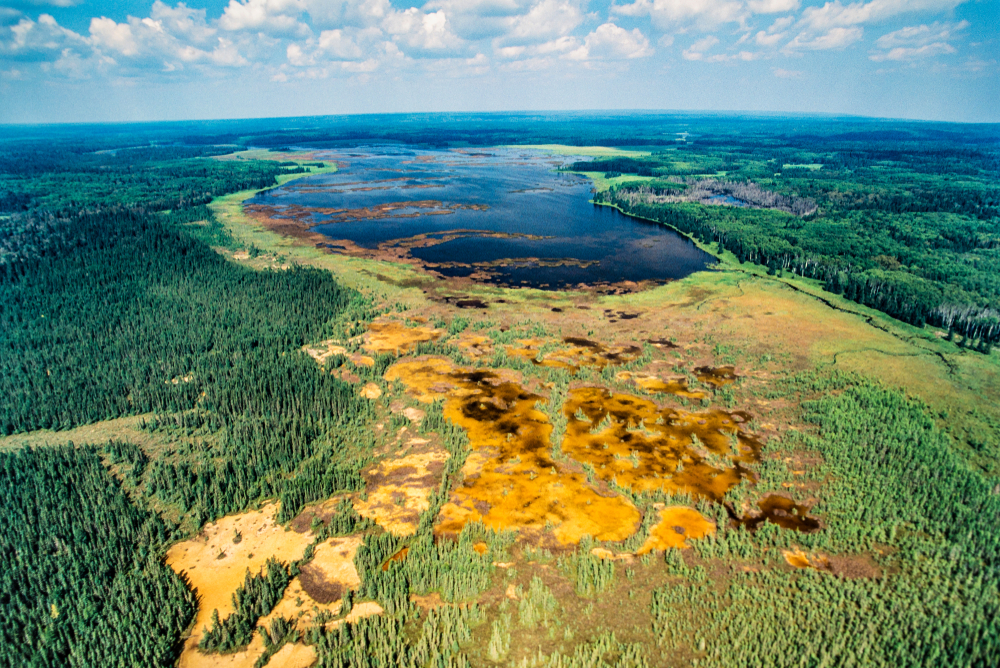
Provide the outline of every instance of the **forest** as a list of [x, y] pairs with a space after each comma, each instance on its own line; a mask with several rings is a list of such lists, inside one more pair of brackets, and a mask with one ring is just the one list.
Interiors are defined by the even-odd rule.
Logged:
[[[317, 158], [218, 160], [248, 148], [316, 148], [378, 142], [460, 147], [519, 143], [628, 146], [649, 155], [582, 160], [566, 168], [603, 176], [611, 185], [593, 200], [675, 228], [739, 262], [817, 280], [828, 290], [917, 326], [934, 325], [976, 359], [988, 360], [1000, 334], [999, 130], [993, 127], [840, 119], [635, 114], [461, 115], [456, 114], [57, 128], [12, 127], [0, 142], [0, 551], [0, 666], [174, 666], [185, 652], [237, 656], [255, 642], [264, 648], [254, 664], [263, 667], [288, 646], [307, 647], [319, 666], [634, 668], [661, 666], [994, 666], [1000, 648], [1000, 484], [969, 465], [926, 402], [864, 375], [811, 368], [782, 369], [789, 357], [738, 348], [711, 327], [695, 340], [640, 340], [635, 358], [593, 370], [543, 365], [556, 343], [541, 343], [537, 359], [517, 358], [504, 348], [528, 338], [550, 341], [563, 332], [516, 303], [463, 312], [425, 300], [428, 316], [392, 300], [429, 287], [391, 286], [378, 295], [348, 288], [331, 271], [238, 242], [212, 203], [222, 195], [263, 189], [319, 165]], [[634, 506], [642, 519], [629, 539], [556, 546], [471, 520], [452, 539], [435, 532], [439, 515], [481, 454], [447, 402], [417, 403], [401, 382], [384, 380], [390, 365], [418, 355], [441, 358], [486, 384], [492, 372], [519, 379], [534, 422], [550, 428], [553, 463], [576, 466], [560, 447], [576, 414], [565, 410], [569, 390], [591, 385], [690, 412], [746, 408], [767, 417], [740, 427], [769, 433], [761, 458], [719, 503], [689, 493], [639, 492], [614, 477], [599, 489]], [[267, 559], [260, 570], [241, 572], [230, 612], [214, 611], [205, 629], [193, 629], [201, 594], [164, 559], [170, 547], [195, 538], [217, 519], [258, 511], [274, 500], [280, 535], [310, 531], [300, 559]], [[372, 467], [398, 453], [403, 435], [419, 455], [431, 445], [444, 453], [411, 533], [401, 534], [355, 509], [385, 478]], [[318, 613], [310, 625], [276, 612], [293, 586], [334, 538], [354, 539], [358, 584], [338, 593], [339, 613]], [[678, 504], [703, 515], [715, 531], [681, 548], [641, 552], [661, 509]], [[822, 528], [808, 532], [737, 521], [774, 493], [808, 501]], [[441, 339], [388, 353], [360, 349], [363, 336], [378, 317], [391, 317], [440, 331]], [[48, 429], [56, 433], [134, 416], [144, 437], [25, 447], [16, 440]], [[617, 373], [653, 369], [656, 362], [702, 392], [696, 400], [638, 388]], [[708, 351], [700, 363], [735, 364], [731, 385], [699, 384], [688, 348]], [[318, 364], [302, 347], [329, 339], [348, 349]], [[597, 330], [598, 306], [583, 303], [579, 321]], [[600, 485], [595, 467], [575, 466], [581, 481]], [[623, 419], [622, 432], [636, 438], [651, 428]], [[807, 554], [808, 567], [792, 566], [788, 554]], [[477, 358], [466, 341], [495, 350]], [[374, 603], [381, 614], [351, 617]], [[232, 260], [241, 249], [258, 264]], [[350, 361], [366, 351], [372, 364]]]

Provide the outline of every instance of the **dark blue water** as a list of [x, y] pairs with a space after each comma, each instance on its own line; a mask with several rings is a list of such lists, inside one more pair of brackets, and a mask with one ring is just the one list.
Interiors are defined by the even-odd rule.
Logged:
[[[343, 165], [337, 173], [302, 179], [254, 197], [247, 204], [346, 209], [368, 208], [389, 204], [432, 200], [428, 208], [397, 208], [387, 217], [324, 223], [332, 216], [312, 212], [313, 230], [337, 240], [348, 240], [371, 250], [386, 242], [408, 239], [423, 234], [445, 234], [459, 230], [475, 230], [546, 238], [462, 236], [436, 245], [412, 248], [411, 255], [446, 276], [488, 275], [490, 281], [512, 285], [557, 288], [582, 284], [678, 279], [705, 268], [715, 260], [685, 238], [661, 226], [629, 218], [615, 210], [590, 204], [591, 183], [583, 177], [554, 171], [559, 166], [574, 160], [521, 149], [493, 149], [464, 152], [453, 150], [409, 150], [396, 147], [371, 147], [320, 155], [324, 160], [336, 160]], [[431, 212], [445, 212], [441, 215], [424, 215]]]

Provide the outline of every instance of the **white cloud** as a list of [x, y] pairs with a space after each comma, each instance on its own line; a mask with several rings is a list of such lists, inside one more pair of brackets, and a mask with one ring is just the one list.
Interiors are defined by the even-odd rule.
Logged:
[[949, 44], [944, 42], [937, 42], [915, 47], [896, 47], [884, 53], [873, 53], [868, 57], [873, 61], [877, 62], [890, 61], [911, 61], [940, 55], [956, 53], [956, 49]]
[[511, 17], [504, 21], [507, 31], [502, 40], [508, 44], [524, 44], [546, 40], [567, 35], [583, 22], [584, 17], [579, 0], [543, 0], [531, 7], [527, 13]]
[[962, 21], [958, 23], [935, 23], [931, 25], [922, 25], [904, 28], [884, 35], [876, 41], [876, 46], [885, 49], [901, 46], [923, 45], [933, 42], [941, 42], [952, 38], [956, 33], [970, 26], [969, 21]]
[[314, 27], [321, 28], [370, 27], [380, 24], [393, 10], [388, 0], [300, 0], [301, 5], [308, 14]]
[[503, 37], [510, 31], [514, 19], [527, 13], [540, 0], [432, 0], [423, 6], [424, 11], [441, 10], [446, 12], [451, 26], [457, 35], [466, 40], [477, 40]]
[[218, 31], [206, 23], [206, 10], [189, 8], [183, 2], [179, 3], [175, 7], [171, 7], [160, 0], [156, 0], [153, 5], [149, 19], [159, 24], [164, 31], [198, 44], [207, 44]]
[[443, 10], [430, 13], [424, 13], [414, 7], [401, 12], [394, 12], [387, 16], [382, 24], [384, 30], [410, 48], [415, 50], [440, 51], [460, 46], [462, 42], [449, 28], [447, 16]]
[[219, 25], [223, 30], [232, 31], [254, 30], [274, 34], [288, 34], [305, 35], [311, 32], [308, 26], [297, 19], [305, 8], [301, 0], [246, 0], [242, 3], [238, 0], [231, 0], [219, 20]]
[[772, 72], [777, 78], [792, 79], [802, 79], [804, 75], [803, 71], [783, 69], [784, 68], [772, 67]]
[[[363, 54], [362, 50], [353, 37], [347, 34], [341, 29], [323, 31], [320, 36], [318, 42], [318, 46], [320, 50], [339, 59], [346, 60], [354, 60], [362, 58]], [[376, 34], [380, 35], [381, 31], [374, 29]]]
[[648, 57], [654, 52], [647, 39], [638, 28], [628, 31], [612, 23], [605, 23], [589, 34], [580, 47], [567, 54], [567, 58], [574, 60], [607, 59], [631, 59]]
[[[656, 27], [664, 30], [676, 27], [692, 24], [704, 29], [710, 29], [726, 23], [737, 22], [742, 24], [747, 18], [748, 13], [742, 2], [734, 0], [635, 0], [631, 4], [612, 6], [612, 12], [631, 17], [649, 16]], [[763, 0], [766, 5], [771, 0]], [[785, 0], [775, 0], [780, 3]]]
[[769, 14], [793, 11], [799, 8], [800, 4], [800, 0], [749, 0], [746, 5], [752, 12], [760, 14]]
[[112, 50], [126, 56], [133, 56], [137, 54], [139, 49], [132, 32], [131, 27], [127, 24], [119, 24], [108, 18], [92, 18], [89, 30], [92, 42], [98, 47]]
[[843, 5], [839, 0], [835, 0], [820, 7], [809, 7], [803, 10], [800, 24], [814, 31], [824, 31], [836, 27], [844, 27], [883, 21], [895, 16], [909, 13], [950, 11], [967, 0], [873, 0], [867, 3], [859, 2]]
[[863, 28], [855, 26], [856, 27], [841, 27], [833, 28], [820, 35], [812, 35], [808, 33], [800, 33], [782, 49], [787, 53], [803, 50], [825, 50], [842, 49], [860, 40], [863, 35]]
[[705, 52], [719, 43], [718, 37], [708, 36], [695, 42], [681, 53], [684, 59], [693, 61], [705, 59]]

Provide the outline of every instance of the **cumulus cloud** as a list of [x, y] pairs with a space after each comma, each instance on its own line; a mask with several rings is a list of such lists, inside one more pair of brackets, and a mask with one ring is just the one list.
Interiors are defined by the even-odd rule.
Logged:
[[511, 17], [503, 21], [507, 31], [503, 38], [504, 42], [509, 44], [524, 43], [534, 43], [567, 35], [583, 22], [584, 16], [580, 0], [543, 0], [529, 8], [526, 13]]
[[1, 33], [4, 37], [0, 39], [0, 55], [6, 59], [32, 61], [55, 60], [67, 49], [87, 48], [87, 40], [77, 33], [61, 27], [51, 15], [41, 14], [36, 22], [25, 16]]
[[274, 34], [286, 34], [303, 35], [311, 32], [308, 26], [297, 18], [306, 9], [301, 0], [246, 0], [242, 3], [238, 0], [230, 0], [219, 21], [219, 26], [225, 31], [235, 31], [254, 30]]
[[863, 28], [856, 26], [852, 27], [841, 27], [833, 28], [819, 35], [812, 35], [808, 33], [802, 33], [798, 35], [784, 47], [784, 52], [794, 52], [804, 50], [818, 51], [823, 50], [842, 49], [860, 40], [864, 32]]
[[800, 0], [748, 0], [747, 5], [748, 9], [753, 12], [759, 14], [767, 14], [782, 13], [797, 10], [800, 5]]
[[411, 50], [422, 51], [441, 51], [457, 47], [463, 42], [450, 30], [446, 13], [441, 10], [430, 13], [425, 13], [415, 8], [411, 8], [401, 12], [393, 12], [386, 17], [382, 24], [385, 31]]
[[581, 46], [567, 54], [568, 58], [574, 60], [607, 59], [633, 59], [651, 56], [654, 52], [648, 40], [638, 28], [628, 31], [612, 23], [605, 23], [586, 36]]
[[682, 56], [686, 60], [696, 61], [705, 59], [705, 53], [719, 43], [719, 39], [714, 36], [708, 36], [695, 42], [687, 49], [682, 52]]
[[772, 72], [776, 77], [786, 79], [799, 79], [803, 78], [804, 74], [802, 71], [785, 69], [776, 67], [772, 68]]
[[956, 48], [948, 41], [955, 38], [956, 34], [971, 25], [966, 21], [955, 23], [935, 23], [931, 25], [923, 25], [906, 27], [882, 36], [874, 43], [879, 50], [871, 53], [868, 57], [875, 62], [892, 61], [910, 61], [956, 53]]
[[[359, 76], [406, 67], [444, 76], [465, 76], [502, 69], [527, 71], [574, 64], [592, 68], [605, 61], [629, 61], [651, 57], [657, 44], [665, 61], [675, 58], [709, 63], [743, 61], [849, 48], [877, 29], [877, 24], [915, 13], [949, 12], [965, 0], [815, 0], [803, 9], [801, 0], [616, 0], [599, 8], [587, 0], [426, 0], [423, 4], [373, 0], [227, 0], [214, 17], [184, 1], [153, 0], [147, 17], [92, 17], [82, 35], [62, 27], [53, 17], [32, 6], [68, 4], [77, 0], [0, 0], [0, 55], [0, 70], [29, 78], [43, 71], [81, 77], [114, 72], [134, 77], [251, 65], [276, 81], [337, 76]], [[884, 34], [869, 46], [871, 61], [918, 61], [955, 53], [967, 22], [927, 22]], [[679, 55], [669, 49], [675, 39], [691, 42]], [[773, 76], [789, 78], [794, 70], [774, 69]]]
[[[655, 26], [663, 30], [691, 25], [706, 29], [711, 29], [727, 23], [737, 22], [742, 24], [748, 18], [748, 11], [741, 1], [734, 0], [634, 0], [631, 4], [614, 6], [612, 11], [621, 15], [633, 17], [649, 16]], [[773, 4], [785, 2], [787, 0], [761, 0], [761, 4]]]
[[845, 5], [836, 0], [819, 7], [807, 7], [802, 14], [801, 24], [815, 31], [823, 31], [838, 27], [852, 26], [883, 21], [896, 16], [909, 13], [950, 11], [967, 0], [873, 0], [869, 2], [858, 2]]

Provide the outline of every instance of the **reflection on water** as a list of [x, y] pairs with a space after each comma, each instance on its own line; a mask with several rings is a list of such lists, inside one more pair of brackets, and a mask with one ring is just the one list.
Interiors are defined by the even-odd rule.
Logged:
[[[705, 268], [715, 260], [684, 238], [661, 226], [629, 218], [610, 208], [589, 204], [591, 183], [580, 176], [554, 171], [556, 167], [575, 160], [522, 149], [496, 149], [478, 153], [408, 149], [404, 147], [370, 147], [362, 149], [324, 152], [318, 157], [341, 164], [338, 173], [305, 178], [261, 193], [246, 202], [252, 211], [305, 225], [331, 239], [349, 241], [348, 246], [374, 251], [384, 244], [421, 237], [440, 237], [441, 243], [404, 245], [410, 254], [445, 276], [470, 276], [511, 285], [556, 288], [581, 284], [678, 279]], [[467, 233], [471, 231], [492, 232], [489, 237]]]

